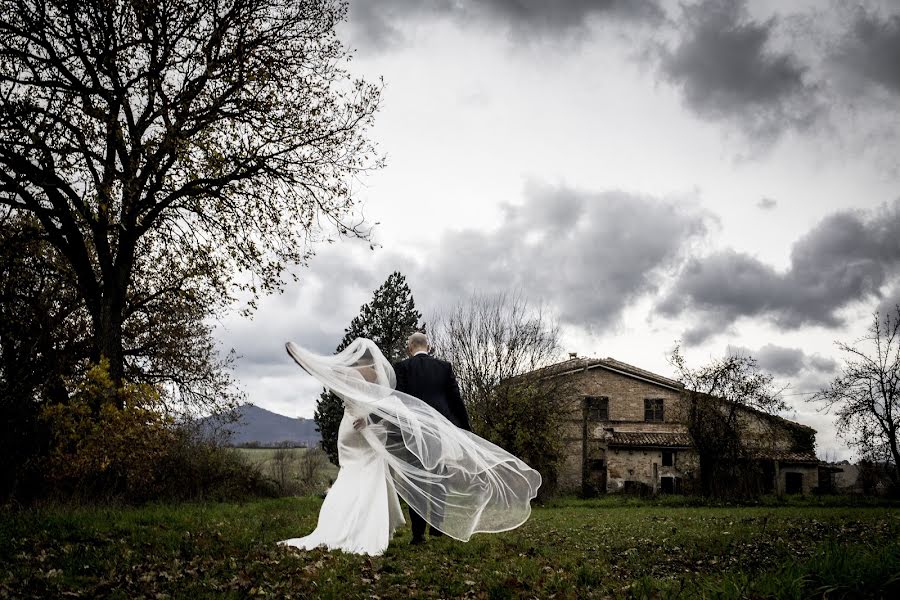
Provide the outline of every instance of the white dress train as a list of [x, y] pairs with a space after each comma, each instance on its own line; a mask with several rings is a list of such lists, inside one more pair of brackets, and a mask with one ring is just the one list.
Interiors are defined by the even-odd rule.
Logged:
[[369, 439], [374, 432], [368, 428], [380, 428], [377, 424], [357, 431], [352, 426], [356, 418], [346, 408], [338, 431], [339, 472], [322, 504], [316, 529], [305, 537], [282, 540], [279, 544], [307, 550], [323, 546], [329, 549], [361, 554], [380, 555], [385, 551], [396, 528], [406, 524], [393, 481], [389, 475], [387, 462], [382, 455], [373, 452]]

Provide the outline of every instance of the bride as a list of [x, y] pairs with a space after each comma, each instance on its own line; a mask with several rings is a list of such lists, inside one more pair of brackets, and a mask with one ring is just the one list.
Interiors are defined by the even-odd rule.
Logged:
[[398, 496], [433, 527], [452, 537], [466, 542], [475, 532], [498, 532], [516, 528], [527, 520], [541, 481], [540, 474], [506, 451], [468, 431], [459, 429], [433, 408], [417, 398], [396, 390], [396, 376], [391, 365], [371, 339], [358, 338], [339, 354], [328, 356], [314, 354], [288, 341], [287, 352], [305, 370], [344, 401], [344, 414], [338, 433], [339, 474], [322, 502], [316, 529], [305, 537], [283, 540], [278, 544], [305, 549], [324, 547], [360, 554], [379, 555], [385, 551], [395, 529], [405, 523]]

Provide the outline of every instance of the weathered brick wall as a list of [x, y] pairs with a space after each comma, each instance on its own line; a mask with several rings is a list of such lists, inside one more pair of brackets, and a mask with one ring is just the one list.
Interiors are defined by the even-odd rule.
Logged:
[[778, 478], [778, 488], [777, 493], [781, 494], [786, 492], [786, 479], [788, 473], [798, 473], [803, 476], [802, 489], [802, 494], [811, 494], [813, 490], [818, 484], [818, 465], [789, 465], [787, 466], [781, 466]]
[[611, 421], [633, 421], [644, 422], [644, 398], [664, 398], [664, 422], [674, 422], [678, 420], [676, 407], [681, 401], [681, 393], [622, 375], [600, 368], [595, 368], [587, 371], [569, 376], [571, 383], [567, 389], [572, 396], [572, 402], [569, 407], [570, 414], [577, 414], [576, 419], [581, 419], [581, 398], [588, 395], [609, 397], [609, 416]]
[[[684, 431], [684, 426], [678, 422], [681, 398], [680, 392], [635, 379], [599, 368], [595, 368], [566, 376], [563, 392], [568, 400], [562, 402], [563, 422], [561, 433], [566, 446], [566, 458], [560, 467], [559, 484], [561, 490], [569, 492], [580, 492], [582, 487], [583, 461], [583, 397], [588, 396], [608, 396], [610, 422], [592, 422], [588, 424], [588, 458], [606, 458], [610, 465], [612, 460], [605, 448], [604, 427], [615, 427], [617, 431], [642, 431], [669, 432]], [[644, 398], [664, 398], [664, 422], [644, 422]], [[647, 463], [651, 466], [621, 467], [620, 471], [632, 469], [642, 473], [652, 468], [652, 462]], [[607, 489], [618, 488], [607, 478]], [[661, 465], [661, 455], [655, 461]], [[646, 481], [651, 479], [648, 473]]]
[[582, 443], [580, 439], [573, 442], [567, 442], [565, 446], [565, 458], [563, 462], [559, 467], [558, 480], [558, 485], [560, 490], [568, 492], [580, 492], [582, 484]]
[[[583, 420], [583, 397], [588, 396], [605, 396], [609, 398], [609, 421], [587, 423], [587, 459], [606, 459], [607, 469], [607, 491], [619, 491], [627, 480], [640, 481], [652, 486], [655, 463], [658, 485], [660, 477], [675, 476], [686, 480], [700, 476], [697, 455], [692, 451], [678, 450], [675, 467], [662, 467], [662, 451], [651, 449], [606, 448], [607, 428], [613, 428], [618, 432], [683, 433], [687, 431], [685, 414], [688, 404], [681, 392], [602, 368], [593, 368], [558, 378], [555, 389], [563, 421], [560, 433], [565, 445], [566, 458], [560, 466], [559, 483], [562, 492], [581, 492], [584, 465]], [[748, 432], [747, 443], [768, 449], [791, 450], [796, 440], [785, 425], [766, 419], [748, 411], [741, 415]], [[664, 402], [664, 421], [646, 423], [644, 399], [661, 397]], [[817, 484], [816, 467], [793, 466], [782, 470], [780, 485], [784, 486], [785, 472], [792, 470], [804, 473], [804, 494]]]
[[669, 476], [677, 477], [685, 480], [692, 479], [698, 475], [698, 465], [696, 453], [689, 450], [674, 450], [674, 466], [662, 466], [662, 451], [654, 449], [635, 449], [613, 448], [608, 450], [607, 455], [608, 472], [607, 492], [614, 492], [621, 491], [625, 482], [629, 480], [642, 482], [653, 487], [654, 465], [656, 465], [656, 479]]

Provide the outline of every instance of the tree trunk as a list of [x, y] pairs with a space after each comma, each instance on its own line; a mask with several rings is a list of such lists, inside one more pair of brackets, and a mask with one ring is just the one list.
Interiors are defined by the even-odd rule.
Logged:
[[897, 433], [895, 429], [892, 433], [890, 441], [890, 449], [894, 460], [893, 479], [893, 493], [896, 495], [900, 495], [900, 449], [898, 447]]
[[[125, 301], [132, 263], [130, 257], [125, 260], [117, 260], [110, 274], [105, 274], [103, 289], [99, 310], [94, 312], [94, 348], [95, 360], [106, 358], [109, 364], [109, 374], [118, 389], [121, 385], [125, 371], [124, 358], [123, 330]], [[120, 253], [131, 251], [131, 246], [124, 243], [120, 244]], [[119, 409], [124, 407], [123, 399], [117, 395], [116, 404]]]

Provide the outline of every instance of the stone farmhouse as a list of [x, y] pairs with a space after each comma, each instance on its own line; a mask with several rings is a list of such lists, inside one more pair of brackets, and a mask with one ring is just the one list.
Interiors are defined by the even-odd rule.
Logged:
[[[564, 410], [565, 461], [561, 466], [558, 481], [561, 491], [577, 492], [588, 496], [619, 491], [649, 491], [653, 493], [677, 493], [688, 490], [698, 476], [698, 460], [683, 417], [685, 391], [682, 383], [613, 359], [581, 358], [570, 354], [570, 359], [523, 376], [533, 376], [559, 384], [551, 387]], [[761, 466], [763, 491], [782, 493], [810, 493], [818, 484], [818, 462], [813, 449], [815, 430], [797, 423], [750, 409], [742, 409], [747, 440], [741, 440]]]

